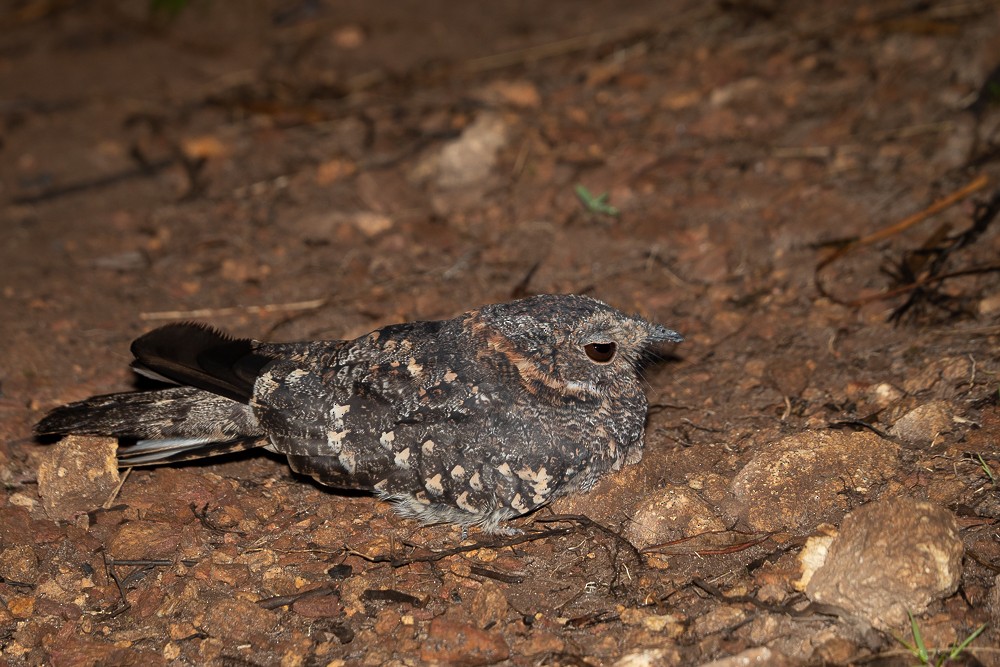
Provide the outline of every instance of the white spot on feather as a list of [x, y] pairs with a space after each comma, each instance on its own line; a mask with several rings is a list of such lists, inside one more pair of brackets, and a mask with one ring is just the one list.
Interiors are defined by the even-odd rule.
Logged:
[[459, 480], [465, 477], [466, 472], [464, 468], [460, 465], [456, 465], [450, 472], [450, 476], [454, 479]]
[[338, 453], [341, 451], [343, 442], [346, 437], [351, 431], [349, 428], [344, 430], [338, 431], [332, 430], [327, 432], [327, 440], [334, 453]]
[[425, 487], [431, 494], [439, 496], [444, 493], [442, 482], [442, 475], [439, 473], [425, 480]]
[[411, 376], [416, 377], [420, 375], [423, 370], [423, 366], [418, 363], [414, 357], [411, 357], [409, 361], [407, 366], [407, 370]]
[[346, 449], [339, 454], [338, 461], [348, 474], [353, 474], [356, 469], [356, 457], [353, 451]]
[[395, 440], [395, 436], [394, 431], [388, 431], [381, 434], [379, 441], [380, 445], [387, 449], [391, 449], [392, 444]]
[[429, 439], [422, 444], [421, 449], [423, 455], [428, 456], [432, 455], [434, 450], [435, 444], [432, 440]]
[[408, 469], [410, 466], [409, 460], [410, 456], [410, 449], [406, 448], [396, 454], [394, 458], [395, 465], [399, 467]]
[[481, 491], [483, 487], [482, 484], [479, 472], [477, 470], [472, 476], [469, 480], [469, 484], [471, 488], [477, 491]]
[[521, 513], [525, 513], [528, 511], [528, 507], [524, 503], [524, 501], [519, 493], [512, 498], [510, 505], [513, 509]]
[[456, 499], [456, 505], [460, 508], [468, 512], [475, 514], [479, 513], [479, 509], [468, 502], [469, 493], [467, 491], [460, 494]]

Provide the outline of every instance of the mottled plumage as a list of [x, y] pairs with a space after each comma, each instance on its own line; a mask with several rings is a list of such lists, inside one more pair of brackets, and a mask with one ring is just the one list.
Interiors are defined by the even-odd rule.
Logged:
[[286, 455], [292, 468], [328, 486], [370, 490], [395, 504], [400, 513], [425, 521], [477, 525], [489, 532], [507, 532], [502, 522], [532, 510], [569, 491], [587, 491], [604, 474], [641, 459], [647, 403], [637, 370], [645, 351], [658, 342], [680, 342], [679, 334], [585, 296], [543, 295], [509, 303], [488, 305], [450, 320], [391, 325], [351, 341], [272, 343], [232, 339], [199, 324], [161, 326], [132, 344], [137, 372], [181, 385], [161, 390], [100, 396], [55, 409], [35, 427], [38, 434], [84, 434], [112, 436], [133, 442], [119, 449], [120, 466], [192, 459], [259, 445]]

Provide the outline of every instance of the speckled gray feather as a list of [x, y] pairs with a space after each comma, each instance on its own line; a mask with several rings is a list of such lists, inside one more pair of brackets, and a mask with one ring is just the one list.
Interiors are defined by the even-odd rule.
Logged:
[[585, 296], [544, 295], [508, 303], [485, 306], [451, 320], [390, 325], [352, 341], [326, 341], [282, 344], [233, 339], [199, 324], [173, 325], [155, 330], [133, 343], [136, 370], [180, 384], [174, 388], [97, 397], [56, 409], [35, 426], [38, 434], [80, 433], [111, 436], [138, 441], [119, 450], [121, 466], [184, 460], [260, 445], [286, 455], [292, 468], [328, 486], [369, 490], [394, 503], [401, 513], [423, 521], [478, 525], [488, 532], [507, 532], [504, 521], [528, 512], [570, 491], [588, 491], [602, 475], [641, 460], [647, 404], [637, 366], [651, 344], [681, 341], [679, 334]]

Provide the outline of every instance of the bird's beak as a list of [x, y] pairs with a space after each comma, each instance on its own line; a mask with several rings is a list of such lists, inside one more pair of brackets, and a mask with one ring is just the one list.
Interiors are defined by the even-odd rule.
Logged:
[[663, 342], [680, 343], [685, 339], [677, 332], [657, 324], [648, 324], [648, 342], [653, 343], [659, 343]]

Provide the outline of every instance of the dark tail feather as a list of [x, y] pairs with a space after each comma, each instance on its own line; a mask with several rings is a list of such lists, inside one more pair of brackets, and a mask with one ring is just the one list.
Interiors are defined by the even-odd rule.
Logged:
[[255, 351], [255, 343], [248, 339], [234, 339], [206, 325], [195, 323], [182, 323], [163, 326], [143, 335], [132, 343], [131, 350], [136, 359], [133, 365], [138, 372], [151, 371], [153, 375], [184, 385], [190, 385], [247, 404], [252, 396], [254, 382], [263, 367], [273, 359]]
[[177, 387], [156, 391], [113, 394], [94, 397], [54, 409], [34, 427], [37, 435], [61, 435], [72, 434], [116, 437], [132, 444], [126, 444], [119, 449], [119, 461], [122, 466], [196, 459], [223, 453], [267, 445], [268, 441], [248, 405], [193, 387]]

